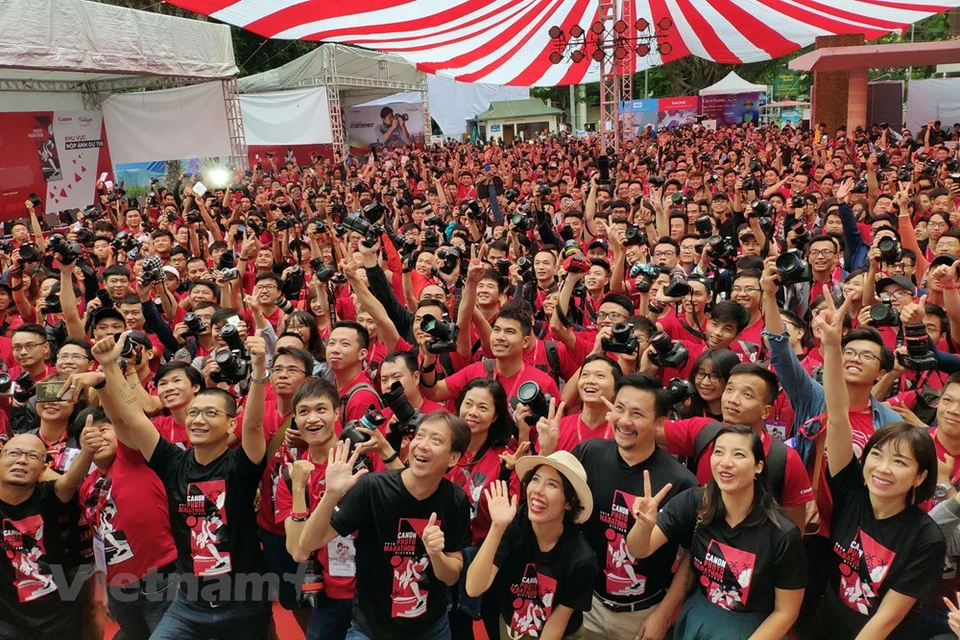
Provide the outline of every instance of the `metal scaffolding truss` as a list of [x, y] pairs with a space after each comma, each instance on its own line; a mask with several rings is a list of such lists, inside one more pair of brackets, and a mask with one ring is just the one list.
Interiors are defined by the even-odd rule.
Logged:
[[223, 93], [228, 133], [230, 139], [232, 164], [236, 170], [243, 170], [248, 167], [247, 146], [236, 78], [230, 78], [221, 81]]

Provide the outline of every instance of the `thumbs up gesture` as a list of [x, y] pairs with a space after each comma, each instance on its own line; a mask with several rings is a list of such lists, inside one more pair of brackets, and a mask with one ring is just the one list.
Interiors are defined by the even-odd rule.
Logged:
[[445, 542], [444, 533], [437, 524], [437, 514], [433, 511], [428, 522], [421, 535], [427, 554], [431, 556], [437, 555], [443, 552]]

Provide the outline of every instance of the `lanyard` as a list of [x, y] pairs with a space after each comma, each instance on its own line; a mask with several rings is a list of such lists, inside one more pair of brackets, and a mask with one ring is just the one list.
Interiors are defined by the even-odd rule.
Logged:
[[[577, 436], [578, 444], [584, 442], [584, 437], [583, 439], [581, 428], [586, 426], [582, 419], [582, 413], [581, 416], [578, 416], [577, 427]], [[603, 439], [607, 440], [611, 439], [612, 433], [612, 427], [608, 421], [603, 437]]]

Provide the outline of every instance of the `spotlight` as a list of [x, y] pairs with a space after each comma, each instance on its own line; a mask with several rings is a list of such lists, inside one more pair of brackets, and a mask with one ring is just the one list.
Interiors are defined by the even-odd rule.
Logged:
[[559, 39], [563, 34], [562, 29], [557, 26], [553, 26], [549, 29], [548, 34], [551, 39]]
[[669, 42], [665, 42], [658, 46], [658, 52], [662, 55], [669, 55], [672, 51], [672, 46]]
[[207, 173], [208, 179], [210, 186], [215, 188], [224, 187], [230, 183], [232, 174], [228, 169], [222, 168], [212, 168]]
[[622, 20], [618, 20], [614, 25], [613, 28], [616, 33], [621, 34], [625, 32], [629, 28], [626, 22]]
[[644, 32], [649, 28], [650, 24], [645, 18], [640, 18], [636, 23], [636, 28], [638, 32]]
[[599, 62], [603, 62], [605, 55], [603, 49], [597, 48], [594, 52], [592, 56], [594, 61]]
[[549, 61], [553, 64], [559, 64], [562, 60], [562, 56], [559, 52], [555, 51], [550, 53], [549, 57]]
[[637, 54], [641, 57], [647, 57], [650, 53], [650, 47], [646, 44], [639, 44], [636, 49]]
[[658, 27], [662, 30], [667, 30], [669, 29], [674, 25], [671, 19], [667, 17], [663, 17], [658, 23]]
[[574, 38], [578, 38], [584, 35], [584, 30], [578, 23], [570, 28], [570, 35]]
[[591, 30], [594, 34], [599, 35], [603, 34], [604, 30], [604, 25], [601, 21], [597, 21], [592, 25]]
[[571, 53], [571, 59], [573, 63], [579, 63], [583, 61], [586, 55], [581, 50], [577, 49]]
[[623, 46], [617, 46], [614, 51], [614, 57], [618, 60], [622, 60], [628, 56], [628, 50]]

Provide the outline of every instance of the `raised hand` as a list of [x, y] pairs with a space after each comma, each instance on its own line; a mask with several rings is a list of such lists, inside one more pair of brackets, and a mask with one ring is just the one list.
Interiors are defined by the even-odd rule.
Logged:
[[530, 441], [525, 441], [520, 443], [516, 451], [512, 453], [502, 453], [499, 457], [509, 471], [515, 470], [517, 460], [528, 454], [530, 448]]
[[852, 192], [854, 182], [852, 178], [843, 181], [837, 188], [835, 196], [838, 201], [844, 202]]
[[565, 408], [565, 403], [561, 402], [558, 407], [555, 399], [551, 397], [549, 405], [549, 409], [548, 416], [539, 419], [537, 425], [538, 442], [540, 449], [540, 455], [549, 455], [556, 451], [559, 439], [559, 431], [560, 421]]
[[641, 523], [647, 526], [651, 529], [656, 525], [659, 506], [663, 499], [672, 488], [672, 483], [666, 484], [655, 496], [652, 491], [650, 476], [649, 471], [644, 471], [644, 491], [643, 495], [636, 498], [632, 508], [633, 515], [637, 522]]
[[427, 554], [433, 556], [443, 552], [445, 541], [444, 534], [440, 527], [436, 524], [437, 518], [437, 513], [433, 511], [428, 522], [421, 535], [422, 540]]
[[126, 331], [121, 334], [119, 340], [112, 337], [108, 337], [98, 341], [93, 346], [91, 350], [95, 359], [103, 366], [116, 362], [120, 358], [126, 338], [130, 335], [130, 331]]
[[290, 474], [292, 484], [298, 487], [305, 487], [309, 480], [310, 476], [315, 469], [315, 465], [311, 462], [307, 460], [297, 460], [294, 462], [286, 464]]
[[843, 320], [850, 305], [851, 300], [845, 300], [839, 309], [837, 308], [831, 292], [824, 296], [826, 308], [813, 318], [813, 325], [819, 332], [822, 344], [828, 347], [834, 347], [839, 349], [842, 336]]
[[507, 482], [499, 480], [490, 484], [484, 492], [486, 498], [492, 526], [506, 528], [514, 519], [516, 515], [518, 507], [518, 495], [510, 496]]
[[80, 445], [82, 450], [96, 453], [100, 447], [104, 445], [105, 441], [100, 432], [99, 428], [93, 425], [93, 414], [86, 416], [85, 424], [80, 437]]
[[360, 454], [357, 450], [350, 454], [350, 442], [340, 441], [328, 452], [328, 463], [326, 473], [326, 492], [330, 492], [339, 499], [348, 491], [356, 485], [360, 478], [368, 472], [364, 467], [355, 472], [354, 468]]

